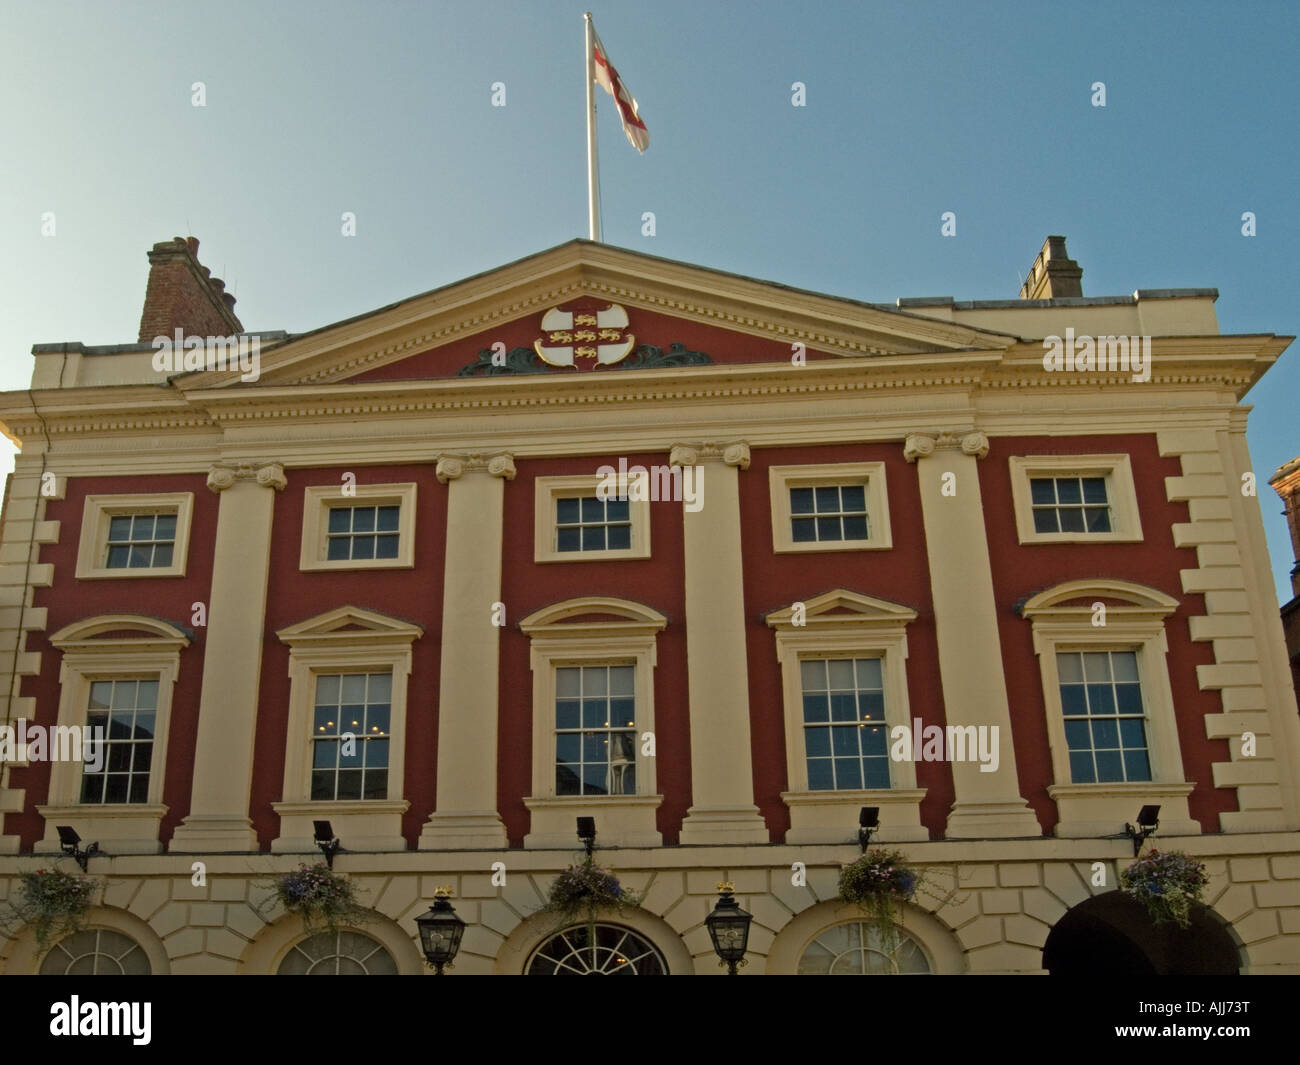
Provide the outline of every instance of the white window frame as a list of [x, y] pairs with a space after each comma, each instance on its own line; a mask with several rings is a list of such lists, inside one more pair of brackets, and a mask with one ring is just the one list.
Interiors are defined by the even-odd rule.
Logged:
[[[75, 576], [79, 579], [117, 579], [183, 577], [186, 572], [186, 564], [193, 512], [193, 493], [189, 492], [108, 495], [102, 494], [85, 496]], [[106, 554], [108, 532], [111, 518], [118, 516], [162, 513], [175, 510], [176, 526], [172, 562], [169, 566], [131, 569], [108, 568]]]
[[[403, 796], [409, 673], [412, 665], [412, 643], [424, 633], [420, 627], [360, 608], [345, 606], [278, 631], [276, 636], [290, 647], [289, 663], [290, 689], [287, 739], [281, 801], [271, 805], [281, 818], [281, 834], [272, 844], [272, 852], [314, 852], [313, 819], [330, 820], [336, 835], [354, 850], [406, 850], [406, 843], [401, 831], [401, 818], [411, 804]], [[350, 672], [379, 673], [391, 671], [392, 681], [387, 799], [314, 800], [310, 797], [316, 676]]]
[[[1049, 455], [1011, 456], [1008, 461], [1019, 544], [1141, 542], [1143, 537], [1129, 454], [1080, 454], [1076, 455]], [[1067, 532], [1043, 533], [1035, 531], [1030, 481], [1034, 477], [1100, 477], [1105, 478], [1111, 524], [1110, 532]]]
[[[416, 483], [405, 483], [308, 486], [304, 488], [303, 522], [300, 556], [300, 571], [322, 571], [414, 568]], [[398, 552], [396, 558], [328, 560], [328, 520], [330, 508], [335, 505], [351, 507], [397, 505], [399, 509]]]
[[[892, 548], [892, 535], [889, 520], [885, 465], [882, 461], [827, 464], [775, 466], [769, 468], [770, 508], [774, 553], [886, 550]], [[866, 540], [795, 542], [793, 537], [790, 488], [854, 484], [864, 481], [869, 535]]]
[[[122, 614], [91, 617], [65, 627], [50, 637], [51, 644], [63, 652], [60, 668], [60, 699], [57, 726], [66, 727], [86, 726], [91, 685], [97, 680], [136, 677], [158, 680], [154, 741], [146, 803], [81, 803], [84, 763], [52, 761], [47, 804], [36, 807], [46, 821], [46, 837], [37, 846], [40, 851], [59, 851], [56, 824], [71, 824], [84, 839], [103, 843], [107, 851], [121, 853], [158, 853], [162, 849], [159, 836], [161, 822], [168, 809], [162, 802], [166, 775], [173, 691], [179, 672], [180, 651], [191, 643], [182, 630], [158, 619]], [[100, 634], [138, 632], [137, 636]]]
[[[657, 635], [668, 622], [664, 616], [642, 604], [606, 597], [583, 597], [544, 608], [521, 621], [520, 628], [530, 639], [530, 663], [533, 679], [533, 794], [523, 800], [532, 815], [531, 830], [524, 840], [525, 848], [572, 847], [574, 816], [595, 815], [600, 838], [612, 846], [659, 846], [663, 838], [656, 825], [656, 811], [664, 798], [657, 791], [655, 758], [641, 755], [644, 733], [655, 733], [654, 680]], [[560, 796], [555, 793], [556, 671], [563, 666], [631, 665], [635, 668], [634, 690], [636, 722], [636, 794]], [[615, 615], [620, 621], [585, 621], [588, 615]]]
[[930, 834], [920, 823], [920, 804], [927, 790], [917, 787], [914, 762], [903, 760], [890, 762], [890, 789], [810, 790], [808, 786], [801, 661], [811, 659], [879, 657], [882, 661], [886, 728], [891, 732], [898, 725], [913, 727], [906, 675], [907, 644], [906, 627], [918, 614], [910, 608], [843, 589], [837, 589], [766, 615], [766, 623], [775, 630], [775, 648], [781, 671], [789, 791], [781, 793], [791, 815], [791, 827], [786, 836], [786, 844], [850, 842], [858, 809], [866, 804], [881, 807], [881, 827], [876, 838], [882, 841], [927, 840]]
[[[1032, 623], [1034, 649], [1039, 661], [1054, 782], [1046, 790], [1057, 804], [1059, 819], [1054, 834], [1063, 837], [1094, 837], [1121, 831], [1124, 823], [1131, 822], [1140, 806], [1152, 802], [1162, 805], [1160, 832], [1164, 835], [1200, 834], [1200, 823], [1191, 818], [1186, 800], [1195, 786], [1185, 780], [1167, 661], [1168, 650], [1165, 625], [1178, 606], [1177, 601], [1157, 590], [1124, 581], [1097, 579], [1065, 582], [1034, 596], [1021, 607], [1021, 615]], [[1099, 650], [1136, 652], [1145, 716], [1145, 726], [1152, 781], [1076, 783], [1072, 782], [1057, 659], [1057, 653]], [[1095, 608], [1095, 603], [1105, 604], [1104, 625], [1093, 624], [1101, 615]]]
[[[556, 546], [556, 500], [565, 498], [598, 496], [598, 487], [607, 482], [607, 478], [597, 474], [584, 475], [536, 477], [534, 486], [535, 536], [534, 562], [568, 562], [615, 561], [650, 557], [650, 540], [649, 499], [628, 499], [631, 528], [630, 546], [625, 549], [593, 551], [559, 551]], [[618, 492], [627, 494], [626, 482], [618, 481]]]

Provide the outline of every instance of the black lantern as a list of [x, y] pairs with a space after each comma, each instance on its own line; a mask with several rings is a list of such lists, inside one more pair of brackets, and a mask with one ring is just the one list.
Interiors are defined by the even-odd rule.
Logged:
[[718, 883], [719, 899], [705, 921], [715, 952], [728, 969], [728, 975], [736, 975], [738, 965], [745, 964], [744, 957], [746, 953], [749, 931], [753, 916], [741, 908], [733, 896], [734, 884]]
[[436, 888], [434, 903], [427, 912], [415, 919], [418, 928], [422, 949], [428, 964], [435, 969], [435, 975], [443, 975], [444, 967], [449, 967], [458, 952], [466, 924], [455, 912], [449, 901], [451, 888]]

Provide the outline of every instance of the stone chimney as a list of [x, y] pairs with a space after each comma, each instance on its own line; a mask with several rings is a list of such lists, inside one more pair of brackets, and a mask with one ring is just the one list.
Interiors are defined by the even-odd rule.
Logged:
[[197, 256], [199, 241], [193, 236], [155, 244], [148, 255], [151, 267], [140, 325], [138, 342], [146, 345], [158, 336], [171, 336], [178, 327], [187, 336], [230, 336], [242, 332], [243, 328], [234, 311], [235, 298], [224, 291], [224, 282], [210, 276], [210, 271], [199, 263]]
[[1300, 456], [1279, 468], [1270, 479], [1270, 484], [1283, 501], [1296, 563], [1291, 572], [1293, 595], [1300, 596]]
[[1076, 262], [1068, 258], [1065, 236], [1048, 236], [1032, 267], [1020, 291], [1020, 299], [1047, 299], [1082, 296], [1081, 280], [1082, 270]]

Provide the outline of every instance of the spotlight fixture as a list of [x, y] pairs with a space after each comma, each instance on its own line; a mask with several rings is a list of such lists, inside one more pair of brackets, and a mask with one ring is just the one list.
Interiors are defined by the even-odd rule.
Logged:
[[328, 866], [332, 871], [334, 855], [340, 848], [340, 840], [333, 834], [331, 822], [327, 820], [314, 820], [314, 841], [325, 856]]
[[61, 849], [63, 854], [74, 858], [84, 873], [88, 871], [88, 864], [89, 858], [99, 853], [99, 842], [93, 842], [83, 851], [79, 846], [81, 839], [78, 833], [70, 826], [61, 825], [56, 827], [59, 835]]
[[587, 857], [591, 856], [594, 849], [596, 830], [593, 816], [576, 817], [578, 838], [583, 842]]
[[1125, 834], [1133, 840], [1133, 852], [1135, 857], [1139, 854], [1144, 841], [1155, 832], [1159, 824], [1158, 818], [1161, 806], [1151, 804], [1142, 806], [1137, 817], [1137, 826], [1126, 823], [1125, 828]]
[[861, 849], [864, 853], [868, 847], [872, 836], [879, 828], [879, 807], [869, 807], [865, 806], [860, 809], [859, 821], [858, 840]]

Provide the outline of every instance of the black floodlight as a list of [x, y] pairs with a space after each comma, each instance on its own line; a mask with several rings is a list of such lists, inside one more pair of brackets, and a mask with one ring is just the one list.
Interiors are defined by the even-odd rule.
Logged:
[[91, 843], [83, 852], [79, 846], [81, 840], [80, 836], [71, 826], [59, 825], [57, 829], [63, 854], [74, 858], [84, 873], [88, 871], [88, 859], [100, 852], [98, 842]]
[[744, 964], [752, 915], [742, 909], [733, 897], [734, 884], [724, 882], [718, 884], [719, 898], [714, 908], [704, 920], [715, 951], [721, 963], [728, 967], [728, 975], [737, 975], [737, 967]]
[[449, 900], [451, 889], [447, 887], [440, 887], [435, 890], [435, 899], [430, 909], [415, 919], [422, 949], [428, 965], [435, 969], [435, 975], [443, 975], [444, 967], [450, 967], [460, 947], [466, 924], [455, 912]]
[[1158, 818], [1161, 807], [1157, 805], [1149, 804], [1141, 808], [1137, 817], [1137, 826], [1126, 823], [1125, 827], [1126, 835], [1133, 840], [1135, 858], [1139, 854], [1144, 841], [1155, 832], [1159, 824]]
[[593, 853], [596, 834], [594, 817], [588, 816], [576, 817], [578, 838], [583, 842], [587, 856], [590, 857]]
[[340, 848], [340, 840], [333, 834], [331, 822], [327, 820], [314, 820], [314, 841], [326, 858], [328, 867], [332, 870], [334, 855]]
[[860, 809], [858, 839], [861, 849], [864, 853], [869, 846], [871, 837], [879, 828], [879, 807], [869, 807], [865, 806]]

